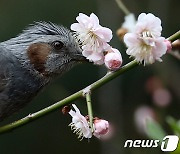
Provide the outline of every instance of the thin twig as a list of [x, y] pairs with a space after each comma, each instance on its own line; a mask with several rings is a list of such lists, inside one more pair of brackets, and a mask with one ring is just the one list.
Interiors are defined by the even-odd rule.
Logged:
[[[179, 39], [180, 39], [180, 29], [179, 31], [172, 35], [167, 39], [172, 42], [173, 42]], [[180, 60], [180, 53], [177, 51], [172, 51], [170, 52], [168, 53], [179, 60]]]
[[122, 1], [123, 0], [115, 0], [119, 7], [125, 14], [125, 15], [129, 15], [131, 13], [127, 8]]
[[180, 39], [180, 29], [179, 31], [172, 35], [167, 39], [172, 42], [173, 42], [178, 39]]
[[93, 126], [93, 114], [91, 100], [91, 95], [89, 91], [87, 94], [86, 92], [86, 99], [88, 111], [89, 120], [92, 133], [94, 131]]

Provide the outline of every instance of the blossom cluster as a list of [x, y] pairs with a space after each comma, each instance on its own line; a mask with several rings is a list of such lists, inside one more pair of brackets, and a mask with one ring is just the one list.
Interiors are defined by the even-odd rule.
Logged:
[[82, 53], [87, 59], [95, 64], [101, 65], [105, 63], [106, 67], [111, 70], [116, 70], [121, 67], [122, 61], [122, 57], [120, 53], [117, 49], [112, 48], [108, 43], [112, 38], [112, 32], [109, 28], [103, 27], [99, 24], [99, 20], [97, 16], [93, 13], [92, 12], [90, 16], [88, 16], [82, 13], [79, 13], [79, 16], [75, 19], [79, 22], [77, 23], [73, 23], [71, 26], [71, 30], [75, 31], [76, 36], [79, 41], [81, 42], [82, 46]]
[[90, 138], [94, 135], [95, 137], [100, 138], [108, 133], [109, 129], [109, 125], [108, 121], [102, 119], [96, 118], [94, 119], [93, 124], [93, 128], [94, 132], [90, 127], [90, 125], [87, 118], [83, 116], [80, 112], [80, 111], [75, 104], [72, 104], [72, 105], [74, 109], [73, 111], [72, 108], [69, 112], [69, 113], [72, 117], [72, 121], [69, 125], [74, 132], [75, 133], [77, 134], [79, 139], [88, 138], [88, 139]]
[[[122, 25], [122, 28], [126, 29], [130, 33], [126, 33], [124, 37], [124, 42], [127, 47], [126, 53], [132, 57], [134, 57], [136, 61], [142, 63], [147, 64], [151, 64], [157, 61], [162, 61], [161, 57], [169, 50], [171, 49], [171, 43], [163, 37], [161, 37], [162, 26], [161, 25], [161, 20], [157, 17], [150, 13], [146, 14], [141, 12], [136, 22], [134, 14], [132, 13], [125, 17], [125, 21]], [[71, 30], [75, 31], [75, 35], [80, 42], [82, 49], [82, 53], [87, 59], [95, 64], [101, 65], [104, 64], [110, 70], [114, 71], [120, 68], [122, 64], [122, 58], [121, 54], [117, 49], [113, 48], [108, 44], [112, 38], [112, 31], [108, 28], [104, 27], [99, 24], [99, 20], [97, 16], [93, 13], [88, 16], [80, 12], [76, 19], [79, 23], [73, 23], [71, 26]]]
[[[157, 61], [162, 61], [161, 57], [169, 50], [171, 50], [171, 43], [163, 37], [161, 35], [162, 28], [161, 24], [161, 20], [157, 17], [150, 13], [146, 14], [141, 12], [136, 22], [134, 14], [130, 14], [125, 17], [125, 21], [122, 25], [122, 28], [129, 32], [124, 35], [124, 42], [127, 47], [126, 53], [132, 57], [134, 57], [137, 62], [147, 64], [151, 64]], [[110, 71], [115, 71], [121, 67], [122, 63], [122, 58], [121, 54], [118, 49], [116, 49], [110, 46], [109, 43], [112, 38], [112, 31], [108, 28], [104, 27], [99, 24], [99, 20], [97, 16], [93, 13], [88, 16], [80, 12], [79, 15], [76, 19], [79, 23], [73, 23], [71, 26], [71, 30], [73, 30], [77, 39], [80, 43], [82, 53], [87, 59], [95, 64], [100, 65], [104, 64]], [[72, 116], [72, 121], [69, 125], [74, 132], [78, 135], [78, 138], [90, 138], [94, 135], [95, 137], [100, 138], [109, 132], [109, 125], [108, 121], [102, 119], [96, 118], [93, 119], [93, 124], [90, 124], [89, 119], [81, 114], [78, 108], [73, 103], [74, 110], [71, 109], [68, 113]], [[138, 119], [139, 118], [139, 114], [137, 114]], [[162, 91], [159, 92], [162, 94]]]

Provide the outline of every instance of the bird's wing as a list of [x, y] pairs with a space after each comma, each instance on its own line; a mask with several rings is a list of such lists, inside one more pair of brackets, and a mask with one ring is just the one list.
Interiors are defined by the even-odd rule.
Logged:
[[13, 63], [11, 53], [10, 53], [5, 49], [2, 47], [0, 47], [0, 93], [2, 93], [7, 86], [10, 81], [10, 69], [13, 65]]

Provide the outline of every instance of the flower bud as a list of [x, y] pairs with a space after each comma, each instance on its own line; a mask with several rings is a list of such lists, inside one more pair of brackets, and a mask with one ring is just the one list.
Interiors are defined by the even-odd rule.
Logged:
[[105, 55], [105, 61], [104, 59], [105, 65], [109, 70], [115, 71], [120, 68], [120, 67], [122, 63], [122, 57], [120, 53], [117, 49], [112, 48], [112, 51], [114, 52], [110, 52]]
[[94, 128], [95, 130], [93, 134], [95, 137], [100, 138], [102, 136], [107, 134], [109, 130], [109, 125], [108, 121], [101, 119], [95, 119], [94, 122]]
[[61, 112], [65, 115], [68, 114], [71, 109], [70, 106], [64, 106], [61, 111], [63, 111]]
[[170, 41], [166, 40], [164, 41], [167, 47], [167, 52], [170, 52], [172, 50], [172, 46]]

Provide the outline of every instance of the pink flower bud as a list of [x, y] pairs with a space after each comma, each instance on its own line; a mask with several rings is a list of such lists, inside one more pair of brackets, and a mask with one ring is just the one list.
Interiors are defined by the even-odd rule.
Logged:
[[105, 55], [105, 61], [104, 59], [105, 65], [109, 70], [110, 70], [114, 71], [120, 68], [120, 67], [122, 63], [122, 58], [121, 54], [117, 49], [113, 48], [112, 49], [111, 51], [113, 51], [108, 53]]
[[109, 130], [109, 125], [108, 121], [101, 119], [95, 119], [94, 122], [94, 126], [95, 130], [93, 134], [95, 136], [98, 138], [100, 138], [102, 136], [107, 134]]
[[170, 41], [166, 40], [164, 41], [167, 47], [167, 52], [170, 52], [172, 50], [172, 46]]

